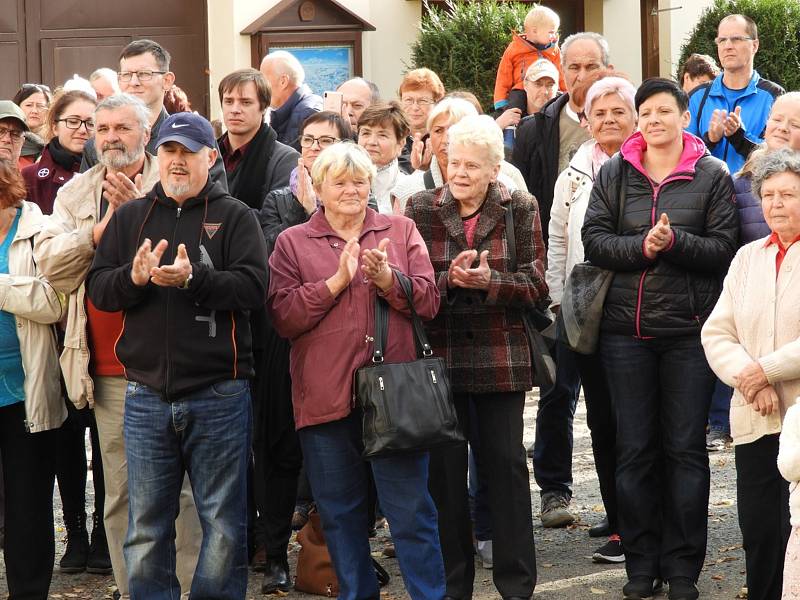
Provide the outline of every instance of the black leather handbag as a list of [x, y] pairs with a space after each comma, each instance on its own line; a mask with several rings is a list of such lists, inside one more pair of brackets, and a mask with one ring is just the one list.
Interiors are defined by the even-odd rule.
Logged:
[[363, 412], [363, 428], [364, 458], [374, 458], [421, 451], [465, 441], [458, 422], [444, 360], [440, 357], [434, 357], [419, 317], [415, 312], [410, 279], [395, 269], [394, 273], [408, 299], [419, 359], [410, 362], [385, 363], [384, 354], [388, 333], [389, 305], [377, 295], [375, 306], [375, 331], [374, 350], [371, 363], [358, 369], [355, 374], [354, 395]]

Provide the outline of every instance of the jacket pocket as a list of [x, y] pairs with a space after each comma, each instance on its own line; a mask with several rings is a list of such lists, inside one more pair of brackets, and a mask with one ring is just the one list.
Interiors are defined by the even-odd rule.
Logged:
[[730, 409], [730, 419], [731, 435], [734, 440], [747, 436], [753, 433], [754, 429], [754, 418], [756, 418], [756, 413], [750, 405], [745, 400], [737, 390], [732, 397]]

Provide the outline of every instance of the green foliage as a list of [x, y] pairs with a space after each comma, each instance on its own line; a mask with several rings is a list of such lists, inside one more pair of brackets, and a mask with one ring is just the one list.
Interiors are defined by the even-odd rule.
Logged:
[[493, 108], [493, 89], [498, 66], [504, 50], [511, 41], [511, 30], [521, 31], [525, 15], [533, 6], [528, 4], [497, 2], [493, 0], [448, 0], [446, 9], [432, 7], [422, 21], [417, 39], [411, 48], [412, 68], [428, 67], [439, 75], [447, 90], [463, 89], [473, 91], [486, 111]]
[[780, 84], [787, 90], [800, 90], [800, 2], [796, 0], [715, 0], [714, 4], [706, 9], [682, 49], [679, 61], [678, 72], [690, 54], [695, 53], [707, 54], [718, 60], [717, 48], [714, 42], [719, 22], [725, 15], [737, 13], [746, 15], [753, 19], [758, 27], [760, 44], [755, 59], [755, 67], [761, 76]]

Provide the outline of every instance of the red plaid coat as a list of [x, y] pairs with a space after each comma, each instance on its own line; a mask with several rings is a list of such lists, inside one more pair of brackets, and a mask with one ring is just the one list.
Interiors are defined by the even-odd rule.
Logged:
[[[420, 192], [410, 198], [405, 215], [413, 219], [428, 248], [442, 299], [438, 315], [425, 326], [435, 354], [446, 359], [454, 392], [488, 393], [495, 392], [524, 391], [533, 388], [530, 351], [522, 319], [522, 309], [532, 307], [549, 295], [545, 279], [545, 252], [537, 203], [534, 197], [525, 192], [516, 191], [512, 194], [501, 184], [491, 183], [474, 235], [473, 248], [480, 252], [488, 250], [488, 262], [491, 269], [491, 282], [488, 290], [469, 290], [461, 288], [447, 288], [447, 275], [451, 260], [468, 247], [457, 202], [450, 193], [447, 185], [435, 190]], [[510, 260], [505, 233], [505, 209], [510, 206], [513, 210], [518, 267], [516, 272], [510, 272]]]

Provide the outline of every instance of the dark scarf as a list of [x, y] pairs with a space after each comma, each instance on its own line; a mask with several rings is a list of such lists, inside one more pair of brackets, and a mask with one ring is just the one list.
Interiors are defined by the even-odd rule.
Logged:
[[242, 201], [252, 208], [260, 209], [264, 201], [263, 187], [265, 183], [267, 166], [272, 156], [277, 136], [276, 132], [267, 124], [263, 124], [250, 142], [242, 159], [233, 171], [228, 174], [228, 183], [230, 195]]
[[72, 172], [77, 172], [80, 166], [82, 155], [73, 153], [62, 146], [57, 137], [51, 139], [48, 145], [48, 150], [54, 162], [65, 169]]

